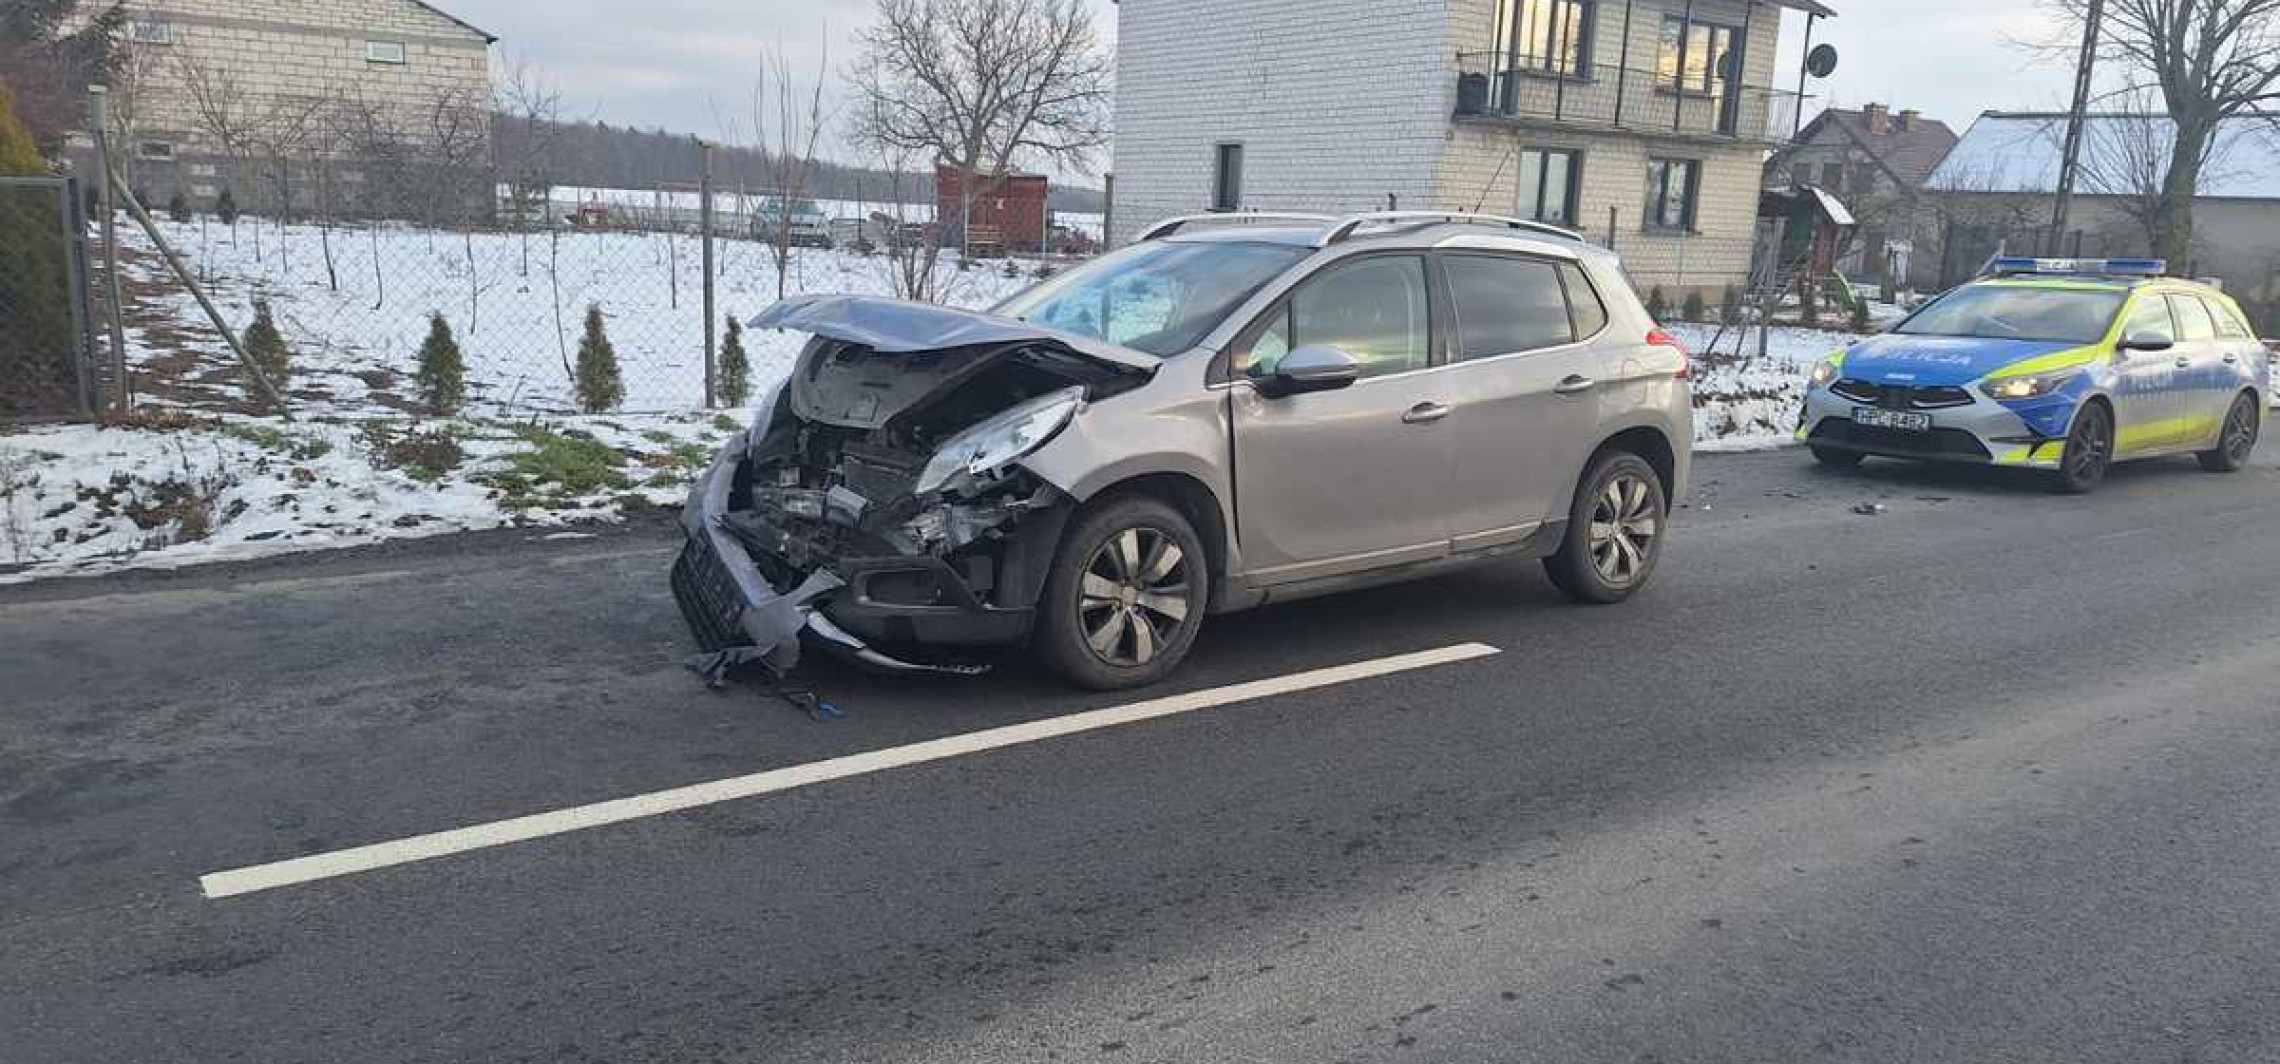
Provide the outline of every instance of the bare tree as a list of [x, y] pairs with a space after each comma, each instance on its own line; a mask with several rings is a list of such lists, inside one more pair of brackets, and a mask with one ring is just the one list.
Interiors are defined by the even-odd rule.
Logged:
[[526, 60], [511, 59], [493, 88], [491, 139], [494, 166], [507, 190], [512, 223], [521, 238], [521, 275], [528, 277], [530, 264], [528, 231], [533, 220], [548, 221], [556, 175], [555, 145], [563, 131], [561, 94]]
[[[2194, 199], [2206, 166], [2227, 122], [2241, 116], [2270, 116], [2280, 111], [2280, 0], [2106, 0], [2105, 25], [2098, 48], [2099, 61], [2117, 72], [2123, 93], [2144, 92], [2160, 100], [2175, 127], [2150, 228], [2155, 255], [2181, 262], [2191, 254]], [[2044, 0], [2045, 6], [2060, 17], [2053, 38], [2036, 46], [2055, 55], [2071, 56], [2081, 36], [2089, 0]]]
[[[2128, 219], [2148, 248], [2161, 247], [2163, 218], [2168, 198], [2167, 174], [2174, 161], [2175, 126], [2158, 111], [2159, 101], [2152, 92], [2142, 90], [2119, 97], [2124, 104], [2117, 113], [2098, 114], [2087, 126], [2080, 176], [2085, 190], [2110, 199], [2116, 211]], [[2218, 129], [2203, 146], [2196, 163], [2201, 187], [2228, 175], [2234, 147], [2249, 130], [2244, 122], [2234, 121]], [[2186, 240], [2187, 255], [2176, 258], [2181, 266], [2190, 255], [2194, 240]]]
[[855, 101], [855, 137], [885, 153], [938, 161], [957, 170], [961, 192], [957, 224], [963, 229], [979, 182], [1004, 177], [1014, 165], [1035, 160], [1084, 169], [1109, 137], [1107, 107], [1112, 65], [1095, 32], [1088, 0], [877, 0], [877, 22], [859, 33], [862, 54], [848, 73]]
[[[784, 299], [795, 249], [795, 206], [805, 199], [810, 172], [815, 168], [825, 124], [823, 88], [829, 66], [828, 53], [819, 54], [816, 75], [803, 101], [793, 79], [789, 62], [780, 46], [762, 54], [762, 69], [756, 77], [752, 102], [754, 131], [767, 163], [775, 210], [754, 215], [756, 222], [762, 225], [776, 273], [777, 299]], [[774, 100], [774, 122], [767, 121], [767, 98], [772, 87]]]
[[862, 224], [859, 242], [876, 245], [881, 272], [891, 294], [902, 299], [939, 303], [949, 299], [959, 274], [943, 272], [943, 227], [914, 220], [908, 203], [922, 178], [913, 172], [909, 153], [886, 156], [887, 187], [882, 210], [869, 213]]
[[229, 184], [251, 191], [249, 178], [253, 171], [253, 161], [264, 116], [258, 101], [223, 68], [206, 63], [195, 50], [183, 45], [176, 50], [175, 59], [192, 119], [198, 130], [228, 158], [232, 173]]

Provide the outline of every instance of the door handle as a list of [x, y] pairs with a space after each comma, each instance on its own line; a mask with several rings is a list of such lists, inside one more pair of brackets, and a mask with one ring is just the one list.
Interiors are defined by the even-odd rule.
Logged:
[[2232, 353], [2227, 353], [2222, 358], [2223, 362], [2227, 364], [2237, 364], [2240, 360], [2240, 356]]
[[2190, 357], [2179, 357], [2174, 360], [2174, 366], [2181, 369], [2190, 368], [2192, 363]]
[[1558, 382], [1553, 389], [1556, 394], [1565, 395], [1579, 394], [1590, 390], [1595, 387], [1597, 382], [1591, 378], [1580, 375], [1570, 375]]
[[1442, 404], [1431, 402], [1416, 404], [1402, 415], [1403, 423], [1414, 424], [1423, 424], [1436, 422], [1448, 416], [1451, 412], [1451, 408]]

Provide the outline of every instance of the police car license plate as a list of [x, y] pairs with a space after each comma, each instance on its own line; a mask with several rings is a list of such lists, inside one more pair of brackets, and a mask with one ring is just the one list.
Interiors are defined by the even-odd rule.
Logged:
[[1861, 407], [1852, 409], [1852, 420], [1858, 425], [1912, 431], [1929, 431], [1933, 425], [1929, 414]]

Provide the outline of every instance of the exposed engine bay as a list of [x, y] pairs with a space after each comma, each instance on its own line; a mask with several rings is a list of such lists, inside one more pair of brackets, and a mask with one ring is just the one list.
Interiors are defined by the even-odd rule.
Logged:
[[[819, 336], [810, 340], [793, 373], [755, 428], [726, 522], [753, 552], [780, 591], [839, 560], [904, 556], [944, 558], [978, 600], [996, 606], [1021, 605], [994, 599], [1000, 560], [990, 548], [1027, 515], [1066, 505], [1066, 495], [1011, 462], [990, 462], [991, 439], [970, 439], [975, 429], [1047, 398], [1094, 399], [1129, 387], [1146, 378], [1042, 342], [1013, 342], [962, 349], [882, 352], [861, 344]], [[944, 589], [912, 587], [916, 605], [936, 604]], [[998, 450], [1027, 449], [1042, 441], [1018, 440]]]

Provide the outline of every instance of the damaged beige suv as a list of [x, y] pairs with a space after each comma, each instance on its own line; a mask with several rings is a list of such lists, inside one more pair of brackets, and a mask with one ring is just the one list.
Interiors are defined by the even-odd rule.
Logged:
[[816, 296], [780, 302], [751, 324], [812, 334], [796, 365], [699, 484], [682, 519], [689, 539], [673, 573], [674, 592], [716, 671], [755, 661], [780, 671], [795, 663], [802, 640], [896, 672], [972, 672], [971, 648], [1026, 642], [1059, 675], [1096, 690], [1151, 684], [1176, 668], [1213, 614], [1424, 575], [1506, 554], [1542, 557], [1554, 584], [1585, 603], [1624, 600], [1652, 577], [1689, 464], [1691, 405], [1687, 353], [1650, 319], [1610, 253], [1556, 227], [1489, 216], [1406, 212], [1348, 216], [1218, 215], [1161, 222], [1128, 247], [1049, 280], [984, 314], [871, 297]]

